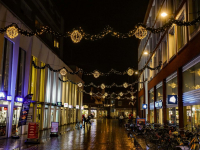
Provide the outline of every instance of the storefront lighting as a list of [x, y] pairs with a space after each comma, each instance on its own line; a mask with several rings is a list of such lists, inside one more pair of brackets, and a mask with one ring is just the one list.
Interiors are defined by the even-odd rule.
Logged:
[[7, 92], [3, 91], [1, 92], [0, 93], [0, 100], [6, 100], [7, 96]]
[[79, 105], [76, 105], [76, 109], [79, 109]]
[[23, 98], [21, 97], [16, 97], [16, 102], [23, 102]]
[[192, 111], [195, 111], [195, 107], [192, 107]]
[[172, 88], [176, 88], [176, 84], [174, 83], [172, 83], [171, 86]]
[[148, 55], [150, 53], [148, 51], [144, 51], [143, 53], [144, 55]]
[[68, 107], [68, 103], [64, 103], [64, 107]]
[[81, 110], [84, 110], [84, 106], [81, 106]]

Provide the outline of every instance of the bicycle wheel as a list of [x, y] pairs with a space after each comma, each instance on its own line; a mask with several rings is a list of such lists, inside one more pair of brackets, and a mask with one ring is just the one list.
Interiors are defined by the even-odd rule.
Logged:
[[149, 136], [145, 136], [145, 141], [146, 145], [150, 148], [156, 148], [156, 142], [152, 139], [154, 139], [154, 136], [150, 135]]

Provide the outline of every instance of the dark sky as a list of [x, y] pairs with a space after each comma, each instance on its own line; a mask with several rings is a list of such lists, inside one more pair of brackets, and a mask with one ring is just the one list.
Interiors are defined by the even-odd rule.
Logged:
[[[100, 32], [108, 25], [112, 27], [119, 32], [126, 33], [134, 28], [137, 23], [143, 22], [149, 0], [84, 0], [56, 0], [55, 3], [57, 3], [63, 12], [65, 21], [65, 25], [66, 31], [70, 31], [74, 28], [81, 27], [86, 32], [92, 34], [97, 34]], [[76, 44], [73, 43], [70, 38], [67, 38], [64, 49], [64, 55], [66, 59], [64, 61], [68, 64], [77, 66], [88, 72], [98, 69], [99, 71], [106, 72], [113, 68], [120, 71], [123, 71], [130, 67], [137, 69], [137, 51], [139, 40], [133, 37], [126, 39], [119, 39], [109, 35], [104, 38], [96, 41], [87, 41], [83, 39], [80, 43]], [[95, 79], [91, 76], [83, 76], [83, 80], [87, 83], [94, 82], [95, 84], [99, 84], [103, 82], [107, 84], [110, 84], [114, 82], [118, 84], [122, 84], [124, 82], [128, 82], [130, 83], [138, 77], [128, 77], [128, 75], [123, 76], [114, 75], [105, 78], [103, 77]]]

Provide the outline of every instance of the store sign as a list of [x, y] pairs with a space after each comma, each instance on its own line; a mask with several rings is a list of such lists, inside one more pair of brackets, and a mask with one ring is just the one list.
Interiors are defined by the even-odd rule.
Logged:
[[16, 97], [15, 100], [16, 102], [20, 102], [23, 103], [23, 98], [21, 97]]
[[12, 96], [7, 96], [7, 101], [11, 101], [12, 100]]
[[162, 100], [158, 101], [156, 101], [155, 104], [155, 108], [162, 108]]
[[73, 106], [71, 105], [69, 105], [69, 108], [73, 108]]
[[27, 139], [38, 139], [39, 137], [39, 124], [34, 122], [30, 122], [32, 123], [29, 123], [28, 128], [28, 132]]
[[141, 124], [145, 125], [146, 121], [146, 118], [136, 118], [136, 123], [137, 125], [141, 125]]
[[51, 133], [58, 133], [58, 130], [59, 122], [51, 122]]
[[62, 106], [62, 102], [57, 102], [57, 106], [61, 106], [60, 107]]
[[147, 109], [147, 104], [142, 104], [142, 109]]
[[68, 103], [64, 103], [64, 107], [68, 107]]
[[7, 96], [7, 92], [3, 91], [1, 92], [0, 93], [0, 100], [6, 100]]
[[81, 110], [84, 110], [84, 106], [81, 106]]
[[79, 105], [76, 105], [76, 109], [79, 109]]
[[177, 104], [178, 102], [178, 100], [177, 95], [168, 95], [168, 104]]

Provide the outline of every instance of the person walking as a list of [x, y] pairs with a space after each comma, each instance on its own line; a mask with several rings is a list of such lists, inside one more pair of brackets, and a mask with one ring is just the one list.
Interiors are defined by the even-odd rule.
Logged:
[[119, 120], [119, 125], [121, 126], [123, 122], [124, 117], [122, 116], [124, 115], [120, 115]]

